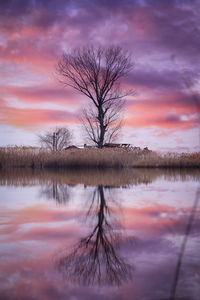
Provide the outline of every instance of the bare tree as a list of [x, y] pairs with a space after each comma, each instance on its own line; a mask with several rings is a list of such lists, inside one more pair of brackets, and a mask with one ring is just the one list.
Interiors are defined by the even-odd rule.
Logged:
[[72, 135], [68, 128], [64, 127], [58, 127], [53, 130], [49, 131], [44, 132], [46, 133], [40, 134], [38, 136], [39, 140], [42, 146], [46, 147], [48, 150], [55, 151], [61, 150], [68, 146], [71, 141], [72, 137]]
[[120, 114], [122, 110], [124, 102], [122, 98], [133, 93], [133, 91], [122, 91], [120, 83], [120, 79], [129, 73], [133, 65], [131, 61], [130, 54], [122, 48], [114, 46], [107, 48], [90, 46], [73, 50], [74, 52], [64, 53], [57, 65], [57, 71], [60, 82], [64, 84], [64, 86], [69, 86], [73, 88], [86, 96], [90, 99], [92, 105], [85, 109], [83, 111], [82, 119], [88, 138], [100, 148], [107, 142], [111, 142], [116, 137], [121, 125]]

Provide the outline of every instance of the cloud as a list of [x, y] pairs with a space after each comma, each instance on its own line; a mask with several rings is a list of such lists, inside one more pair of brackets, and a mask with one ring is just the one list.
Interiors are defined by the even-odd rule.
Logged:
[[28, 86], [20, 87], [22, 86], [7, 86], [9, 85], [0, 86], [0, 89], [2, 94], [5, 98], [12, 97], [16, 98], [20, 101], [28, 103], [37, 103], [44, 102], [59, 103], [74, 106], [78, 105], [81, 98], [78, 93], [74, 93], [72, 89], [67, 89], [60, 85], [53, 82], [52, 81], [52, 85], [46, 85]]
[[[165, 70], [154, 69], [153, 65], [150, 69], [148, 66], [145, 70], [145, 66], [136, 66], [133, 70], [131, 74], [124, 80], [124, 83], [133, 86], [131, 87], [135, 87], [136, 91], [140, 90], [141, 88], [143, 89], [147, 89], [152, 92], [152, 89], [156, 90], [156, 91], [165, 89], [166, 90], [174, 90], [180, 91], [180, 90], [185, 88], [185, 84], [184, 84], [182, 76], [183, 76], [182, 72], [177, 70], [173, 70], [163, 69]], [[193, 79], [197, 76], [195, 74], [191, 72], [189, 77]]]
[[1, 106], [0, 123], [14, 125], [14, 126], [25, 127], [30, 128], [28, 127], [37, 126], [52, 124], [73, 124], [77, 122], [77, 119], [76, 114], [63, 110], [40, 109], [20, 108], [13, 107], [7, 106], [4, 101], [2, 106], [1, 104]]
[[179, 92], [169, 93], [169, 91], [166, 95], [160, 94], [155, 95], [155, 99], [150, 97], [145, 99], [127, 100], [126, 104], [128, 113], [125, 121], [127, 126], [139, 127], [146, 126], [155, 126], [163, 128], [182, 129], [190, 128], [198, 126], [199, 118], [199, 113], [200, 107], [194, 99], [193, 95], [190, 95]]
[[[3, 60], [8, 60], [19, 63], [23, 62], [30, 63], [35, 67], [50, 66], [62, 52], [63, 48], [73, 48], [73, 46], [86, 44], [93, 42], [98, 42], [107, 44], [114, 43], [123, 44], [136, 54], [138, 61], [143, 61], [144, 57], [149, 57], [148, 66], [157, 68], [159, 60], [165, 56], [165, 61], [162, 61], [163, 65], [167, 63], [174, 67], [174, 61], [169, 62], [170, 57], [176, 57], [179, 61], [180, 56], [186, 58], [193, 59], [198, 57], [200, 46], [198, 37], [199, 33], [198, 2], [194, 1], [189, 5], [183, 1], [181, 5], [175, 1], [170, 1], [170, 3], [154, 1], [141, 3], [141, 1], [109, 1], [109, 3], [94, 1], [78, 1], [74, 2], [68, 1], [59, 1], [55, 3], [54, 1], [48, 1], [48, 6], [46, 1], [23, 1], [16, 5], [17, 2], [11, 0], [3, 3], [1, 11], [2, 23], [1, 31], [4, 35], [6, 41], [4, 47], [1, 46], [0, 54]], [[163, 80], [163, 84], [174, 84], [168, 70]], [[147, 73], [149, 84], [153, 83], [152, 76], [148, 76], [148, 71]], [[187, 59], [183, 65], [188, 63]]]
[[184, 76], [190, 81], [192, 88], [197, 87], [200, 73], [198, 62], [200, 46], [199, 36], [200, 32], [199, 9], [199, 1], [156, 1], [133, 1], [125, 0], [97, 1], [81, 0], [74, 1], [54, 0], [18, 1], [9, 0], [0, 2], [0, 42], [1, 86], [1, 97], [10, 102], [10, 108], [4, 108], [1, 112], [1, 122], [18, 126], [34, 126], [34, 119], [36, 124], [45, 124], [67, 120], [75, 122], [75, 116], [70, 113], [59, 110], [54, 112], [48, 108], [42, 110], [36, 109], [22, 109], [11, 104], [13, 98], [30, 105], [48, 102], [59, 104], [66, 104], [71, 109], [79, 111], [82, 105], [81, 98], [71, 90], [64, 91], [52, 83], [52, 75], [55, 71], [55, 66], [62, 52], [76, 47], [90, 44], [115, 45], [121, 45], [131, 52], [135, 66], [132, 73], [123, 80], [123, 84], [135, 90], [137, 94], [136, 101], [129, 101], [128, 110], [125, 114], [125, 123], [127, 127], [149, 127], [177, 129], [185, 130], [197, 126], [198, 122], [194, 101], [186, 94], [187, 86]]

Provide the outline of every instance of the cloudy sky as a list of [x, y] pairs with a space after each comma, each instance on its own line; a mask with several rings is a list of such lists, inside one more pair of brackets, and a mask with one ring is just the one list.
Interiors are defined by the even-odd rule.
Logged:
[[37, 145], [37, 133], [57, 125], [67, 125], [73, 130], [74, 142], [80, 144], [84, 142], [78, 116], [87, 99], [69, 88], [63, 88], [58, 82], [55, 75], [55, 66], [63, 51], [90, 44], [107, 46], [112, 45], [120, 45], [131, 51], [134, 63], [134, 67], [129, 76], [123, 79], [123, 84], [135, 90], [135, 96], [127, 98], [124, 116], [124, 126], [120, 140], [137, 146], [146, 147], [160, 151], [195, 151], [199, 150], [198, 113], [198, 97], [200, 78], [199, 56], [200, 52], [200, 0], [187, 0], [145, 0], [72, 0], [9, 0], [0, 2], [0, 145]]

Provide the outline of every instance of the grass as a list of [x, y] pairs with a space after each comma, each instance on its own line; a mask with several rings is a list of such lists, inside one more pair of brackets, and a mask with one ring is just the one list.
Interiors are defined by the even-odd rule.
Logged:
[[118, 148], [108, 149], [109, 148], [99, 149], [94, 148], [88, 149], [72, 149], [53, 152], [49, 152], [39, 148], [38, 149], [22, 147], [2, 147], [0, 150], [0, 168], [20, 167], [29, 168], [107, 168], [131, 168], [135, 167], [158, 168], [189, 168], [200, 167], [200, 152], [194, 153], [184, 153], [180, 154], [176, 153], [169, 153], [162, 155], [152, 151], [146, 150], [131, 150]]

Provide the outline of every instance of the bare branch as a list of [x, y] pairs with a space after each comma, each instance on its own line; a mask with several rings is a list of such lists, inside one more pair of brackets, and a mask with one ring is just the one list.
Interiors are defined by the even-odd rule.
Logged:
[[46, 147], [48, 150], [53, 151], [61, 150], [68, 146], [70, 144], [72, 137], [72, 135], [68, 128], [64, 127], [56, 127], [54, 130], [45, 132], [45, 133], [37, 135], [42, 146]]
[[74, 52], [64, 53], [57, 65], [57, 72], [64, 86], [70, 86], [86, 96], [91, 100], [93, 105], [84, 110], [82, 118], [83, 124], [89, 139], [93, 142], [100, 148], [102, 148], [106, 141], [108, 135], [113, 138], [114, 134], [110, 135], [109, 131], [115, 132], [120, 129], [119, 122], [120, 124], [120, 113], [122, 110], [124, 102], [120, 100], [129, 95], [133, 95], [133, 90], [123, 91], [120, 84], [120, 79], [129, 73], [133, 66], [130, 54], [122, 48], [114, 46], [107, 48], [91, 46], [72, 50]]

